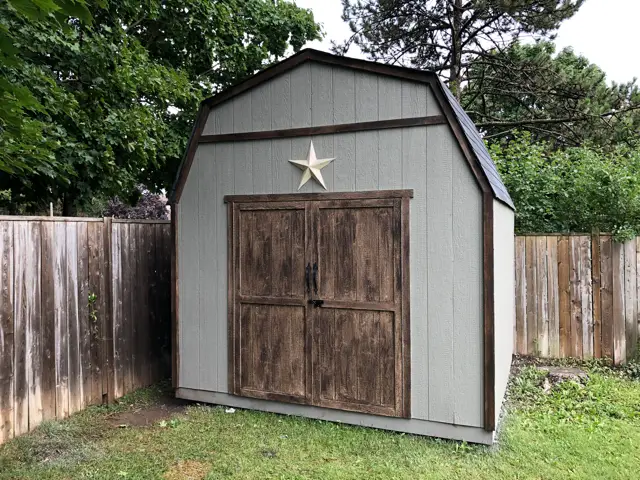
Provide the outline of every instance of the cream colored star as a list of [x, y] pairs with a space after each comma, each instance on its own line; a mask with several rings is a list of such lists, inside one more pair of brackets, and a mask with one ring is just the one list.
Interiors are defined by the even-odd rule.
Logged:
[[298, 190], [304, 185], [313, 177], [322, 185], [325, 190], [327, 188], [322, 177], [321, 170], [334, 160], [336, 158], [317, 159], [313, 143], [311, 140], [309, 148], [308, 155], [306, 160], [288, 160], [290, 162], [303, 171], [302, 178]]

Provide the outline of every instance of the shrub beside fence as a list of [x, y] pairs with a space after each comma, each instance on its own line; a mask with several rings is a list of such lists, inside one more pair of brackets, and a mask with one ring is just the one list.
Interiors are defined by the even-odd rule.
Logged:
[[158, 221], [41, 217], [0, 217], [0, 443], [31, 430], [45, 420], [63, 418], [88, 406], [109, 402], [137, 388], [154, 383], [170, 375], [170, 226], [168, 221]]
[[585, 359], [608, 357], [620, 364], [635, 355], [638, 340], [640, 287], [640, 237], [623, 243], [613, 242], [611, 235], [529, 235], [516, 237], [516, 303], [515, 352], [522, 354], [557, 358], [572, 357]]

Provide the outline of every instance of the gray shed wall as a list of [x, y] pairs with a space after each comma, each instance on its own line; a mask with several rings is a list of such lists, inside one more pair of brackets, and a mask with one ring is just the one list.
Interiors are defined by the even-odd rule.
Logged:
[[514, 211], [500, 202], [494, 199], [494, 301], [495, 323], [494, 327], [495, 341], [495, 406], [496, 418], [500, 413], [501, 406], [507, 386], [512, 361], [515, 318], [515, 264], [514, 235]]
[[[414, 188], [414, 198], [410, 201], [411, 351], [411, 386], [412, 418], [478, 427], [482, 425], [483, 399], [482, 290], [482, 194], [448, 126], [434, 126], [315, 136], [313, 140], [318, 158], [336, 157], [335, 161], [322, 171], [329, 191], [352, 191]], [[227, 215], [224, 194], [297, 193], [301, 172], [287, 161], [306, 158], [310, 137], [199, 145], [178, 208], [180, 322], [179, 331], [180, 364], [179, 387], [225, 393], [227, 389]], [[210, 115], [203, 134], [244, 132], [440, 114], [440, 110], [427, 85], [308, 62], [217, 107]], [[324, 192], [319, 185], [309, 182], [300, 192]]]

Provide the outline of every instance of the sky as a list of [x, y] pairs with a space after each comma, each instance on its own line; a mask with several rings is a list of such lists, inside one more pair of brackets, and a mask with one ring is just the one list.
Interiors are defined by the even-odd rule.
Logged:
[[[571, 45], [576, 53], [583, 55], [605, 71], [609, 81], [626, 82], [635, 77], [640, 78], [640, 26], [637, 21], [640, 17], [640, 0], [587, 0], [576, 15], [563, 23], [558, 32], [556, 43], [560, 49]], [[327, 37], [321, 42], [311, 42], [307, 46], [323, 50], [329, 50], [331, 40], [341, 41], [349, 37], [351, 33], [347, 24], [341, 20], [342, 9], [340, 0], [294, 0], [298, 6], [312, 9], [315, 17], [322, 25]], [[360, 56], [359, 51], [351, 49], [347, 55]]]

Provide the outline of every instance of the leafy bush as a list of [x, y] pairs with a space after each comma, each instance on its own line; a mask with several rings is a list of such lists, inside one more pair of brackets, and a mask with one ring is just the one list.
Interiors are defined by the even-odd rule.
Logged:
[[162, 195], [152, 193], [142, 187], [138, 187], [138, 195], [137, 199], [133, 199], [132, 205], [124, 201], [120, 197], [115, 197], [109, 200], [102, 216], [110, 216], [123, 219], [155, 219], [168, 220], [167, 199]]
[[529, 133], [521, 133], [509, 142], [493, 144], [489, 147], [494, 160], [505, 184], [516, 206], [516, 229], [517, 233], [548, 232], [591, 232], [594, 228], [604, 232], [612, 232], [619, 241], [640, 234], [640, 150], [619, 147], [608, 153], [584, 146], [553, 151], [545, 142], [532, 143]]

